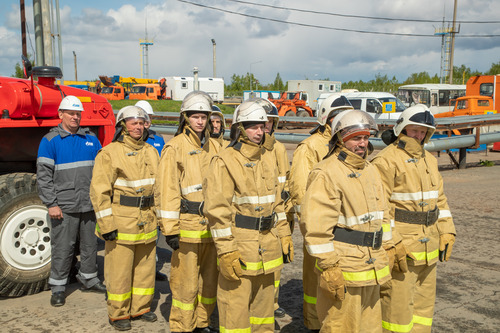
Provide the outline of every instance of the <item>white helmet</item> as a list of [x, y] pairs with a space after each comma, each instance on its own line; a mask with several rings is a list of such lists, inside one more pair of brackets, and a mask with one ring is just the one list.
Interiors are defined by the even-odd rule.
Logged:
[[233, 117], [233, 124], [247, 122], [260, 122], [264, 123], [268, 121], [267, 113], [260, 103], [254, 101], [248, 100], [250, 101], [245, 101], [238, 106], [235, 111]]
[[122, 120], [127, 120], [132, 118], [137, 119], [137, 118], [142, 119], [146, 122], [150, 122], [150, 119], [148, 115], [145, 110], [138, 106], [126, 106], [119, 110], [119, 111], [116, 118], [116, 122], [117, 126]]
[[256, 97], [246, 100], [249, 102], [255, 102], [262, 106], [266, 112], [268, 118], [273, 120], [273, 129], [271, 133], [277, 128], [279, 121], [279, 117], [278, 110], [274, 103], [270, 102], [268, 99]]
[[58, 110], [65, 110], [78, 111], [82, 112], [84, 111], [82, 103], [77, 97], [71, 95], [67, 95], [69, 96], [64, 97], [60, 104], [58, 108]]
[[149, 115], [154, 115], [154, 113], [152, 107], [149, 102], [148, 102], [144, 100], [140, 100], [134, 105], [143, 109]]
[[434, 134], [436, 128], [435, 123], [434, 117], [428, 108], [428, 107], [423, 104], [418, 104], [408, 108], [402, 112], [393, 129], [395, 135], [399, 136], [407, 125], [416, 125], [426, 127], [428, 128], [426, 136], [423, 143], [427, 143], [432, 135]]
[[329, 96], [322, 102], [320, 107], [317, 113], [317, 121], [320, 125], [325, 126], [328, 118], [336, 116], [339, 113], [346, 110], [353, 110], [354, 108], [345, 96], [340, 93], [334, 93]]
[[195, 111], [202, 112], [211, 113], [212, 109], [213, 101], [209, 95], [205, 92], [201, 91], [194, 91], [187, 94], [183, 100], [180, 110], [180, 114], [187, 111]]
[[332, 126], [332, 138], [336, 137], [344, 142], [355, 136], [364, 134], [369, 135], [374, 134], [378, 131], [378, 127], [375, 121], [371, 115], [364, 111], [358, 110], [349, 110], [341, 113], [333, 119]]

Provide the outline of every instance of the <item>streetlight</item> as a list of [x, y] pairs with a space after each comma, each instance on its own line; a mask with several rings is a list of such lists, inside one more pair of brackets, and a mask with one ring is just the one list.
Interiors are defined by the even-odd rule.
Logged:
[[250, 90], [252, 91], [252, 65], [254, 64], [261, 63], [262, 61], [261, 59], [260, 61], [252, 62], [250, 64], [250, 71], [249, 75], [250, 83]]
[[74, 62], [75, 76], [75, 81], [78, 81], [77, 74], [77, 57], [75, 51], [73, 51], [74, 58]]
[[211, 39], [211, 41], [213, 45], [213, 76], [215, 79], [216, 75], [216, 44], [215, 39]]

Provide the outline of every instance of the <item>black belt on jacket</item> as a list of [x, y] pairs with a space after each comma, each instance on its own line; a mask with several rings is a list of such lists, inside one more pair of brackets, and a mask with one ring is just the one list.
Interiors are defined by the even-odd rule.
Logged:
[[198, 202], [181, 199], [180, 213], [185, 213], [196, 214], [201, 216], [205, 216], [203, 214], [203, 206], [204, 202]]
[[430, 211], [425, 212], [421, 212], [409, 211], [396, 208], [395, 211], [395, 221], [413, 224], [420, 224], [424, 225], [429, 226], [435, 223], [439, 216], [439, 210], [436, 206], [436, 208]]
[[334, 229], [334, 240], [355, 245], [371, 247], [374, 249], [379, 249], [382, 244], [382, 237], [383, 233], [382, 229], [376, 232], [366, 232], [341, 228], [338, 227]]
[[141, 208], [146, 207], [150, 207], [154, 205], [154, 195], [137, 197], [130, 196], [120, 195], [120, 205], [134, 207], [139, 207]]
[[272, 229], [275, 225], [277, 220], [277, 215], [273, 212], [274, 213], [268, 216], [258, 217], [254, 217], [236, 214], [235, 219], [235, 223], [236, 227], [254, 230], [264, 231]]

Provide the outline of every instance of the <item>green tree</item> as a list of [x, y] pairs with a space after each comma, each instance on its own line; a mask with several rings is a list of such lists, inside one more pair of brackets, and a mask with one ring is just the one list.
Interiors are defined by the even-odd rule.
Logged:
[[272, 90], [283, 91], [285, 87], [285, 85], [284, 85], [281, 77], [279, 73], [280, 72], [278, 72], [275, 79], [273, 84], [271, 85], [270, 86], [270, 90]]
[[490, 68], [485, 74], [486, 75], [493, 75], [500, 74], [500, 61], [497, 63], [493, 63]]

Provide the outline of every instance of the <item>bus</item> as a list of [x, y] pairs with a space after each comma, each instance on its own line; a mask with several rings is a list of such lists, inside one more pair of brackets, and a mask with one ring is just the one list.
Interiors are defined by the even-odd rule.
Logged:
[[419, 103], [424, 104], [428, 107], [433, 114], [437, 114], [443, 112], [448, 112], [453, 110], [456, 98], [463, 96], [465, 96], [466, 90], [466, 85], [434, 84], [411, 84], [407, 85], [399, 86], [397, 97], [408, 107]]

